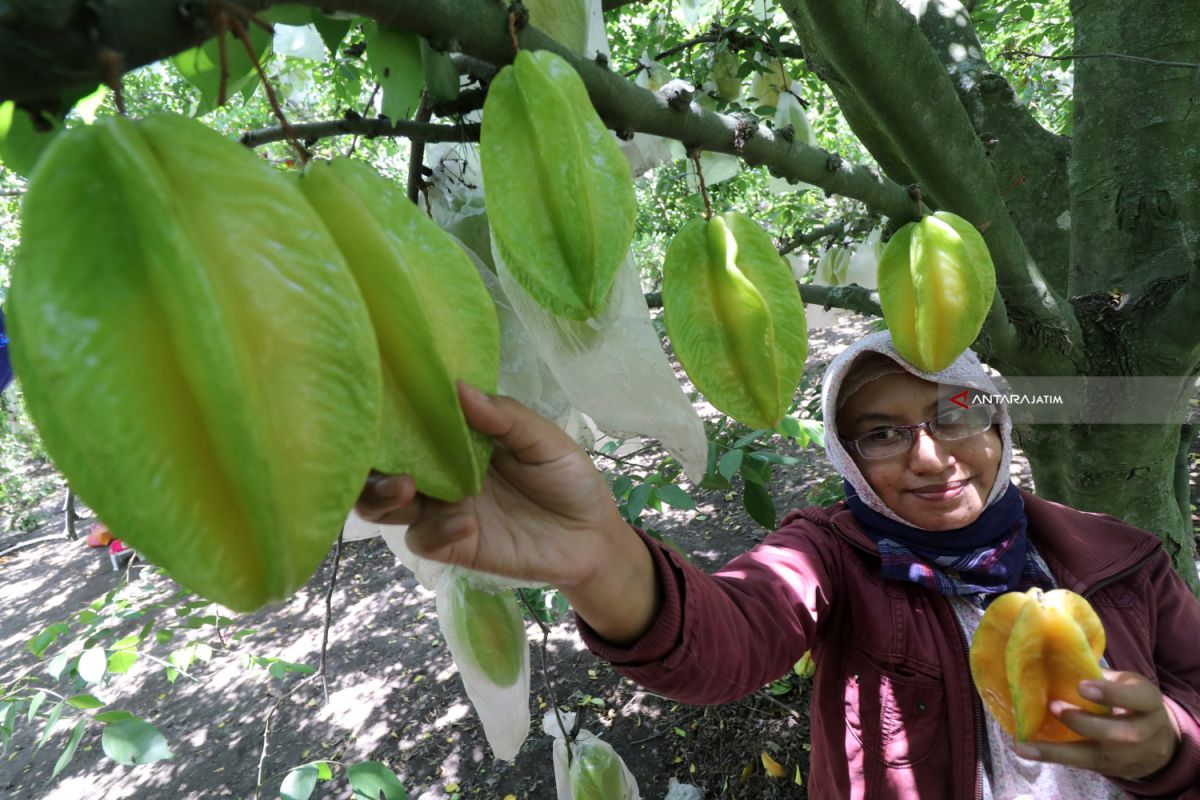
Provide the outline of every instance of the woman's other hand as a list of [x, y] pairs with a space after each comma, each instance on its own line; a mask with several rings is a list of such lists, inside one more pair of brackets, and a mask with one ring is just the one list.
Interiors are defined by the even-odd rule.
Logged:
[[1128, 779], [1144, 778], [1165, 767], [1173, 757], [1180, 742], [1180, 734], [1173, 716], [1166, 707], [1160, 690], [1139, 673], [1104, 670], [1105, 679], [1080, 681], [1079, 688], [1081, 696], [1112, 708], [1112, 715], [1093, 714], [1066, 703], [1054, 701], [1049, 708], [1064, 724], [1089, 739], [1083, 742], [1018, 744], [1015, 749], [1019, 756], [1093, 770], [1106, 776]]

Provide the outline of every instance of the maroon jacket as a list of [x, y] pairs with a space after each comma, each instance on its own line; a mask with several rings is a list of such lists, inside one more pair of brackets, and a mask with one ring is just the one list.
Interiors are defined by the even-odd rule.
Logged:
[[[970, 679], [965, 635], [946, 598], [914, 584], [881, 580], [877, 550], [843, 502], [827, 507], [793, 511], [763, 543], [710, 576], [693, 567], [672, 550], [648, 539], [663, 588], [664, 605], [652, 628], [630, 648], [612, 647], [579, 621], [587, 646], [632, 680], [685, 703], [726, 703], [752, 693], [787, 671], [811, 647], [816, 666], [811, 707], [812, 750], [808, 785], [811, 798], [972, 798], [979, 794], [984, 710]], [[1200, 604], [1175, 573], [1157, 537], [1109, 516], [1082, 512], [1023, 493], [1030, 535], [1060, 585], [1088, 597], [1103, 622], [1108, 635], [1106, 655], [1113, 669], [1137, 672], [1158, 683], [1182, 732], [1182, 742], [1172, 763], [1146, 781], [1114, 781], [1135, 796], [1200, 799]]]

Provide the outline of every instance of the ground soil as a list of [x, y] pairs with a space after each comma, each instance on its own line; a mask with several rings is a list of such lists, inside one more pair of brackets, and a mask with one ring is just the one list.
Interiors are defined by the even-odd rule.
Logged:
[[[17, 717], [15, 734], [0, 764], [0, 794], [24, 798], [254, 798], [261, 766], [263, 797], [277, 797], [281, 779], [291, 767], [320, 758], [347, 764], [369, 759], [385, 762], [400, 776], [412, 799], [472, 798], [537, 800], [555, 797], [550, 738], [541, 733], [540, 719], [554, 697], [563, 709], [582, 713], [582, 726], [612, 743], [639, 781], [642, 798], [664, 798], [672, 779], [697, 786], [706, 798], [802, 798], [808, 770], [807, 682], [792, 678], [778, 695], [765, 690], [734, 704], [696, 708], [665, 699], [631, 684], [583, 648], [569, 616], [553, 627], [545, 644], [546, 675], [540, 670], [542, 633], [530, 623], [534, 670], [531, 682], [532, 731], [513, 763], [493, 759], [437, 627], [432, 596], [420, 587], [380, 539], [344, 543], [334, 590], [326, 660], [327, 703], [319, 679], [283, 696], [302, 676], [271, 677], [265, 669], [246, 664], [252, 655], [318, 665], [332, 555], [302, 590], [280, 606], [237, 617], [218, 637], [210, 627], [186, 632], [215, 646], [211, 660], [188, 669], [196, 679], [169, 683], [163, 666], [143, 657], [132, 670], [91, 691], [114, 708], [130, 711], [154, 723], [167, 737], [175, 758], [139, 767], [121, 767], [102, 755], [98, 725], [90, 726], [73, 761], [56, 780], [48, 779], [71, 726], [63, 721], [43, 749], [34, 748], [42, 725]], [[25, 643], [52, 622], [67, 619], [121, 582], [126, 573], [113, 570], [105, 552], [59, 538], [61, 493], [49, 496], [40, 512], [47, 521], [37, 532], [3, 535], [0, 546], [51, 536], [0, 558], [0, 676], [7, 682], [28, 668], [47, 686], [55, 687]], [[758, 542], [767, 533], [742, 511], [739, 494], [695, 490], [698, 512], [651, 514], [647, 520], [702, 568], [713, 569]], [[779, 510], [802, 506], [827, 489], [831, 471], [821, 451], [795, 451], [802, 463], [780, 470], [774, 492]], [[810, 401], [831, 355], [866, 329], [865, 322], [853, 320], [815, 336], [809, 357]], [[154, 571], [135, 564], [129, 577], [143, 589], [169, 598], [172, 586]], [[342, 771], [312, 796], [349, 797]], [[787, 770], [784, 779], [766, 777], [760, 758], [765, 751]], [[182, 636], [146, 652], [161, 660], [180, 647]], [[1019, 459], [1016, 477], [1028, 486], [1028, 473]], [[264, 753], [264, 727], [269, 714], [272, 722]], [[232, 634], [238, 629], [254, 631], [238, 640]], [[41, 479], [57, 480], [47, 468]]]

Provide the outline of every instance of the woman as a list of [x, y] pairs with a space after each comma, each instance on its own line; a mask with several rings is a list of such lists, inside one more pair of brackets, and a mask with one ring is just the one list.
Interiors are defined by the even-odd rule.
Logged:
[[[446, 504], [418, 496], [409, 477], [372, 477], [359, 502], [360, 515], [382, 522], [411, 524], [407, 542], [420, 555], [476, 569], [548, 583], [560, 589], [576, 610], [587, 646], [631, 679], [679, 700], [698, 704], [730, 701], [751, 693], [784, 672], [810, 647], [817, 665], [812, 702], [810, 797], [1081, 797], [1200, 797], [1200, 605], [1173, 571], [1157, 537], [1107, 516], [1079, 512], [1017, 490], [1008, 479], [1012, 428], [1005, 409], [948, 403], [962, 390], [990, 395], [996, 390], [970, 351], [937, 376], [921, 373], [897, 355], [887, 333], [866, 336], [835, 359], [826, 372], [823, 399], [827, 451], [847, 484], [846, 502], [792, 512], [762, 544], [709, 576], [623, 522], [602, 478], [578, 446], [551, 424], [514, 401], [459, 387], [468, 422], [498, 441], [483, 494], [464, 503]], [[1108, 632], [1105, 680], [1082, 682], [1081, 693], [1115, 709], [1109, 718], [1054, 704], [1052, 713], [1089, 739], [1082, 743], [1015, 746], [981, 706], [969, 674], [966, 650], [987, 599], [998, 593], [1033, 586], [1068, 588], [1088, 596]]]

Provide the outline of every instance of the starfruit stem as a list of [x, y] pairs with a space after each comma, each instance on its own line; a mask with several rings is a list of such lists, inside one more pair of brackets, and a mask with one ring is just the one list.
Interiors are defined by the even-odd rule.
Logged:
[[[274, 114], [278, 120], [288, 142], [297, 153], [298, 161], [301, 167], [311, 159], [311, 154], [298, 140], [294, 130], [287, 119], [279, 103], [273, 87], [266, 75], [250, 40], [245, 26], [240, 20], [233, 16], [227, 17], [230, 28], [241, 40], [254, 66], [268, 99]], [[224, 80], [225, 67], [223, 62], [222, 67], [222, 80]]]
[[567, 765], [569, 769], [573, 755], [573, 735], [567, 731], [556, 696], [548, 668], [546, 658], [550, 629], [542, 620], [525, 595], [523, 589], [516, 589], [516, 595], [529, 614], [530, 618], [534, 620], [542, 631], [543, 639], [539, 647], [542, 673], [548, 698], [553, 710], [567, 750]]
[[514, 54], [521, 50], [518, 39], [518, 32], [528, 24], [528, 12], [520, 2], [520, 0], [515, 0], [508, 5], [507, 22], [507, 28]]
[[700, 161], [700, 150], [694, 149], [688, 152], [694, 164], [699, 185], [705, 208], [705, 216], [706, 220], [711, 220], [713, 216], [711, 204], [703, 174]]

